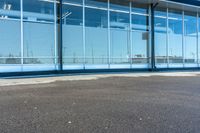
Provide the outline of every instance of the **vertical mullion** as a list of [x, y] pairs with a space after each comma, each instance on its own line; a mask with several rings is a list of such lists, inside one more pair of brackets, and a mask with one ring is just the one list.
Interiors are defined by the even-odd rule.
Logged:
[[184, 17], [185, 13], [186, 12], [182, 11], [182, 20], [183, 18], [182, 23], [182, 31], [183, 29], [182, 38], [182, 49], [183, 63], [183, 67], [185, 67], [185, 19], [184, 21], [185, 17], [185, 15]]
[[196, 49], [197, 54], [196, 59], [197, 57], [197, 64], [199, 68], [199, 52], [198, 54], [199, 50], [199, 13], [197, 11], [197, 51]]
[[154, 42], [151, 40], [153, 40], [153, 36], [152, 31], [153, 30], [152, 19], [155, 19], [152, 17], [153, 13], [152, 15], [152, 10], [153, 6], [151, 5], [149, 5], [148, 12], [148, 16], [149, 14], [148, 19], [148, 24], [149, 22], [148, 27], [148, 32], [147, 30], [148, 33], [149, 38], [148, 41], [147, 45], [148, 43], [147, 50], [147, 57], [148, 55], [147, 60], [149, 68], [153, 69], [152, 68], [153, 58], [154, 58], [152, 52], [153, 52], [152, 49], [153, 51], [152, 45], [154, 45]]
[[108, 0], [108, 56], [109, 70], [111, 67], [111, 38], [110, 25], [110, 0]]
[[83, 63], [84, 61], [83, 66], [85, 70], [86, 68], [86, 42], [85, 29], [85, 0], [83, 0], [83, 28], [82, 26], [83, 30], [82, 28], [83, 34], [83, 54], [84, 58]]
[[60, 4], [59, 2], [59, 9], [60, 7], [59, 12], [60, 21], [59, 24], [60, 22], [59, 33], [59, 49], [58, 47], [59, 51], [59, 70], [62, 71], [63, 69], [63, 43], [62, 45], [63, 41], [63, 37], [62, 22], [62, 15], [63, 9], [62, 4], [62, 0], [59, 0]]
[[55, 70], [57, 70], [57, 5], [55, 4], [57, 4], [56, 1], [57, 0], [54, 0], [54, 58]]
[[151, 9], [150, 12], [151, 16], [150, 17], [151, 20], [149, 21], [150, 23], [151, 29], [150, 27], [151, 40], [149, 41], [151, 41], [150, 45], [151, 43], [151, 69], [153, 72], [156, 68], [155, 63], [155, 35], [154, 20], [154, 12], [155, 6], [152, 4], [150, 8]]
[[129, 37], [130, 43], [129, 41], [130, 45], [129, 43], [130, 49], [130, 54], [129, 52], [130, 58], [129, 56], [130, 60], [130, 68], [133, 68], [133, 65], [132, 56], [133, 58], [132, 54], [133, 56], [132, 49], [133, 51], [132, 44], [133, 40], [132, 39], [132, 13], [131, 15], [132, 11], [132, 2], [130, 2], [130, 13], [129, 11], [130, 17], [129, 16], [130, 21], [129, 32], [130, 34], [129, 35], [130, 39]]
[[23, 37], [24, 39], [23, 26], [23, 0], [20, 0], [20, 10], [21, 8], [20, 13], [21, 17], [20, 20], [21, 30], [20, 28], [21, 32], [21, 71], [23, 71], [24, 57], [24, 42]]
[[169, 59], [169, 29], [168, 31], [169, 27], [169, 18], [168, 20], [169, 16], [169, 10], [167, 7], [167, 15], [166, 22], [167, 20], [166, 33], [166, 43], [167, 47], [166, 45], [167, 59], [167, 68], [169, 68], [169, 62], [170, 64]]

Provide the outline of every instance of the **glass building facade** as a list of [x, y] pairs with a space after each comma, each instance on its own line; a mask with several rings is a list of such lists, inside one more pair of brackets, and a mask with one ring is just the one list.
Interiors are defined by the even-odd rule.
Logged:
[[0, 0], [0, 73], [9, 72], [49, 71], [50, 70], [80, 70], [103, 69], [136, 69], [169, 68], [196, 68], [200, 67], [200, 39], [199, 35], [200, 29], [200, 19], [198, 6], [193, 6], [184, 4], [185, 8], [179, 8], [181, 3], [163, 1], [154, 8], [152, 3], [138, 0], [134, 1], [128, 0]]

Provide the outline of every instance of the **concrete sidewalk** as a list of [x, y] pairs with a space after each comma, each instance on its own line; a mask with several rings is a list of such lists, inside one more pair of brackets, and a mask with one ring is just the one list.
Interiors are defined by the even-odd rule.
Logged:
[[101, 78], [116, 77], [150, 77], [154, 76], [169, 77], [192, 77], [199, 76], [200, 74], [200, 72], [156, 72], [150, 73], [152, 72], [148, 72], [146, 73], [116, 73], [98, 74], [92, 74], [68, 75], [60, 75], [34, 76], [27, 76], [15, 77], [1, 78], [0, 81], [0, 86], [5, 86], [22, 85], [37, 84], [41, 84], [50, 83], [58, 81], [67, 81], [86, 80], [96, 80]]

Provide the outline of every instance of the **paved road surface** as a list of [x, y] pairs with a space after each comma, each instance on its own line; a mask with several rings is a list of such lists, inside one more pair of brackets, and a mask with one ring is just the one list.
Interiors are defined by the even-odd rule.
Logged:
[[116, 76], [114, 77], [109, 77], [92, 80], [85, 80], [59, 81], [48, 83], [28, 85], [23, 85], [1, 86], [0, 89], [0, 133], [200, 133], [200, 76], [176, 77], [159, 76], [141, 77], [130, 77]]

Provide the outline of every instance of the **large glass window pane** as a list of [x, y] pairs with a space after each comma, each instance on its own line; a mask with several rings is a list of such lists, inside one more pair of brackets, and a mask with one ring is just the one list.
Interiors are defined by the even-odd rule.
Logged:
[[111, 30], [111, 63], [114, 64], [125, 64], [130, 63], [130, 51], [129, 53], [130, 48], [128, 40], [129, 40], [128, 35], [129, 35], [129, 31], [121, 30]]
[[83, 26], [82, 28], [83, 22], [83, 8], [78, 6], [64, 5], [63, 6], [63, 14], [65, 14], [62, 21], [63, 21], [63, 58], [64, 64], [83, 64], [84, 59], [83, 50]]
[[0, 3], [0, 19], [10, 19], [8, 18], [13, 19], [20, 19], [20, 0], [1, 0]]
[[133, 3], [132, 1], [131, 7], [132, 5], [131, 11], [132, 9], [132, 13], [143, 14], [148, 14], [148, 11], [149, 5], [147, 4], [136, 3], [135, 0]]
[[1, 0], [0, 3], [0, 64], [20, 64], [21, 62], [20, 56], [21, 56], [21, 30], [20, 21], [20, 0]]
[[24, 1], [23, 5], [24, 13], [23, 11], [24, 17], [24, 64], [54, 64], [55, 46], [55, 41], [54, 20], [54, 3], [52, 2], [44, 1], [33, 0], [29, 1]]
[[130, 18], [128, 13], [114, 12], [110, 12], [110, 18], [111, 36], [111, 63], [114, 64], [125, 64], [130, 63], [130, 29]]
[[108, 64], [108, 32], [107, 34], [108, 28], [107, 30], [108, 24], [108, 18], [107, 11], [95, 9], [86, 8], [85, 12], [85, 16], [86, 36], [86, 63], [89, 64]]
[[184, 48], [185, 54], [185, 63], [197, 63], [197, 17], [196, 13], [191, 13], [185, 12], [184, 22], [185, 32], [185, 50]]
[[[26, 58], [27, 59], [23, 62], [26, 64], [44, 64], [42, 63], [52, 64], [54, 61], [54, 39], [54, 25], [52, 24], [38, 23], [24, 22], [24, 58]], [[44, 57], [45, 59], [45, 60], [43, 59]], [[48, 57], [48, 61], [47, 59]], [[31, 59], [28, 59], [29, 58]]]
[[130, 17], [128, 13], [124, 13], [111, 11], [110, 14], [110, 27], [113, 28], [118, 29], [129, 30], [130, 24], [130, 19], [129, 19]]
[[131, 35], [132, 43], [132, 54], [131, 59], [133, 64], [144, 64], [146, 65], [149, 61], [148, 56], [149, 56], [148, 52], [149, 46], [149, 34], [148, 30], [149, 20], [148, 9], [145, 5], [141, 5], [134, 3], [132, 3], [132, 11], [131, 16], [132, 22], [131, 27], [132, 37]]
[[182, 53], [183, 47], [183, 43], [182, 39], [183, 33], [183, 24], [182, 13], [181, 11], [171, 10], [170, 8], [169, 12], [169, 16], [168, 20], [169, 24], [168, 30], [169, 36], [169, 63], [176, 63], [174, 64], [179, 63], [183, 63], [183, 51]]
[[108, 0], [85, 0], [86, 7], [87, 6], [93, 6], [98, 7], [107, 8], [108, 6]]
[[128, 11], [129, 13], [130, 9], [130, 3], [129, 5], [130, 2], [129, 1], [121, 0], [110, 0], [110, 8], [113, 9], [117, 10]]
[[148, 47], [149, 45], [148, 32], [139, 31], [135, 31], [133, 32], [132, 33], [132, 41], [133, 39], [132, 47], [133, 51], [132, 52], [133, 54], [132, 59], [132, 63], [135, 64], [144, 64], [148, 63]]
[[54, 22], [54, 2], [39, 0], [40, 1], [36, 0], [24, 0], [23, 3], [23, 11], [24, 9], [23, 16], [24, 20], [28, 21], [47, 22]]
[[155, 53], [156, 63], [159, 64], [167, 63], [167, 16], [166, 9], [157, 9], [155, 12]]
[[0, 20], [0, 58], [4, 58], [0, 63], [1, 64], [19, 64], [20, 62], [20, 60], [18, 59], [21, 55], [20, 34], [20, 21], [1, 20]]
[[142, 15], [136, 14], [132, 14], [132, 30], [142, 30], [147, 31], [148, 29], [149, 22], [148, 17], [149, 19], [148, 15]]
[[149, 22], [149, 18], [148, 20], [149, 16], [148, 11], [148, 7], [145, 5], [140, 4], [132, 3], [132, 29], [135, 30], [148, 30]]

